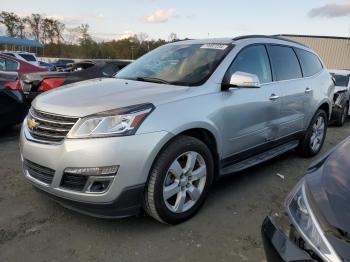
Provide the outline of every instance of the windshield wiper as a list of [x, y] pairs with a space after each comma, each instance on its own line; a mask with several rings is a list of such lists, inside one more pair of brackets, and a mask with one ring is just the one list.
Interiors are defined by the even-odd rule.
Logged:
[[171, 84], [171, 83], [165, 80], [159, 78], [149, 77], [137, 77], [136, 80], [138, 81], [151, 82], [156, 83]]

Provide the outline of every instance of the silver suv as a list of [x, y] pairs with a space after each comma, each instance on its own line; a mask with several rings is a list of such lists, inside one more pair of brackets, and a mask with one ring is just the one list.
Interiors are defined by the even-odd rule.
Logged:
[[332, 78], [318, 56], [310, 49], [300, 44], [276, 37], [260, 36], [247, 36], [233, 39], [217, 39], [181, 41], [165, 45], [145, 55], [118, 73], [115, 78], [90, 80], [66, 86], [41, 95], [34, 101], [22, 128], [20, 142], [24, 175], [40, 191], [67, 207], [88, 214], [103, 217], [121, 217], [137, 214], [142, 208], [154, 218], [165, 223], [174, 224], [182, 222], [194, 215], [202, 205], [215, 179], [250, 167], [293, 149], [303, 156], [313, 156], [319, 152], [324, 141], [332, 105], [330, 98], [334, 88]]

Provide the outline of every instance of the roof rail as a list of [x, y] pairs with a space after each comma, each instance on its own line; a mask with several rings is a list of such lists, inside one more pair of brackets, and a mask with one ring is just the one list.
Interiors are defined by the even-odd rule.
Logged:
[[256, 38], [265, 38], [279, 40], [285, 41], [297, 44], [302, 46], [307, 47], [307, 46], [303, 44], [296, 41], [294, 41], [284, 37], [281, 36], [283, 35], [248, 35], [244, 36], [239, 36], [232, 39], [232, 40], [236, 41], [245, 39]]

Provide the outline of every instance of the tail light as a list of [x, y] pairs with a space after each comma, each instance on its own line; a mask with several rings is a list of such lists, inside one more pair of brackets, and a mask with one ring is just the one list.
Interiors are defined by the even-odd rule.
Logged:
[[49, 79], [44, 79], [40, 85], [38, 89], [38, 91], [43, 92], [56, 88], [60, 86], [64, 83], [65, 79], [63, 78], [47, 78]]
[[13, 90], [21, 90], [21, 86], [19, 81], [17, 80], [18, 81], [9, 82], [5, 83], [4, 86], [6, 88]]

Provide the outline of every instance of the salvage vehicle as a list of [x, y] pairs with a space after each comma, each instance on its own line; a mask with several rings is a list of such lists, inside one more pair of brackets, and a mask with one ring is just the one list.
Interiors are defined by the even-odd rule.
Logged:
[[41, 61], [39, 61], [39, 66], [42, 67], [49, 69], [47, 70], [50, 71], [55, 71], [57, 70], [55, 66], [52, 64]]
[[31, 64], [21, 59], [18, 59], [14, 57], [6, 55], [7, 54], [0, 54], [0, 71], [7, 72], [15, 72], [19, 75], [17, 76], [20, 77], [24, 74], [38, 72], [46, 72], [47, 70], [48, 69], [37, 66]]
[[349, 113], [350, 88], [350, 80], [349, 82], [350, 74], [350, 70], [329, 70], [335, 81], [335, 86], [333, 102], [333, 107], [332, 111], [331, 120], [335, 122], [335, 124], [339, 126], [343, 126], [347, 117]]
[[0, 71], [0, 130], [16, 125], [22, 122], [25, 116], [26, 108], [25, 103], [21, 94], [20, 85], [19, 86], [18, 76], [17, 72], [6, 72]]
[[5, 51], [0, 53], [13, 57], [17, 58], [17, 59], [25, 61], [35, 66], [40, 66], [40, 63], [37, 58], [35, 54], [23, 51]]
[[269, 216], [265, 219], [262, 228], [262, 233], [265, 251], [268, 262], [277, 261], [318, 261], [331, 262], [350, 261], [350, 243], [349, 239], [350, 225], [350, 215], [349, 211], [350, 195], [350, 177], [348, 171], [350, 167], [350, 138], [348, 138], [311, 165], [308, 170], [305, 177], [296, 185], [285, 201], [286, 215], [277, 217]]
[[104, 60], [102, 61], [83, 61], [76, 63], [72, 64], [69, 72], [48, 72], [31, 74], [27, 74], [22, 77], [20, 81], [27, 103], [31, 103], [34, 98], [41, 93], [64, 85], [73, 83], [85, 80], [97, 78], [110, 77], [114, 76], [119, 70], [123, 68], [131, 62], [126, 61], [114, 60]]
[[161, 222], [171, 224], [181, 223], [194, 215], [203, 204], [215, 179], [247, 168], [294, 149], [301, 155], [307, 157], [316, 155], [322, 148], [332, 107], [330, 96], [335, 88], [331, 76], [318, 56], [310, 49], [298, 43], [277, 37], [267, 36], [246, 36], [234, 38], [180, 41], [168, 44], [151, 51], [123, 69], [114, 78], [96, 79], [72, 84], [44, 93], [36, 98], [22, 127], [20, 141], [24, 176], [40, 191], [67, 207], [90, 215], [113, 218], [138, 214], [142, 208], [151, 216]]
[[56, 62], [52, 63], [56, 68], [58, 71], [62, 71], [66, 69], [67, 65], [70, 64], [74, 63], [74, 60], [70, 59], [58, 59]]

